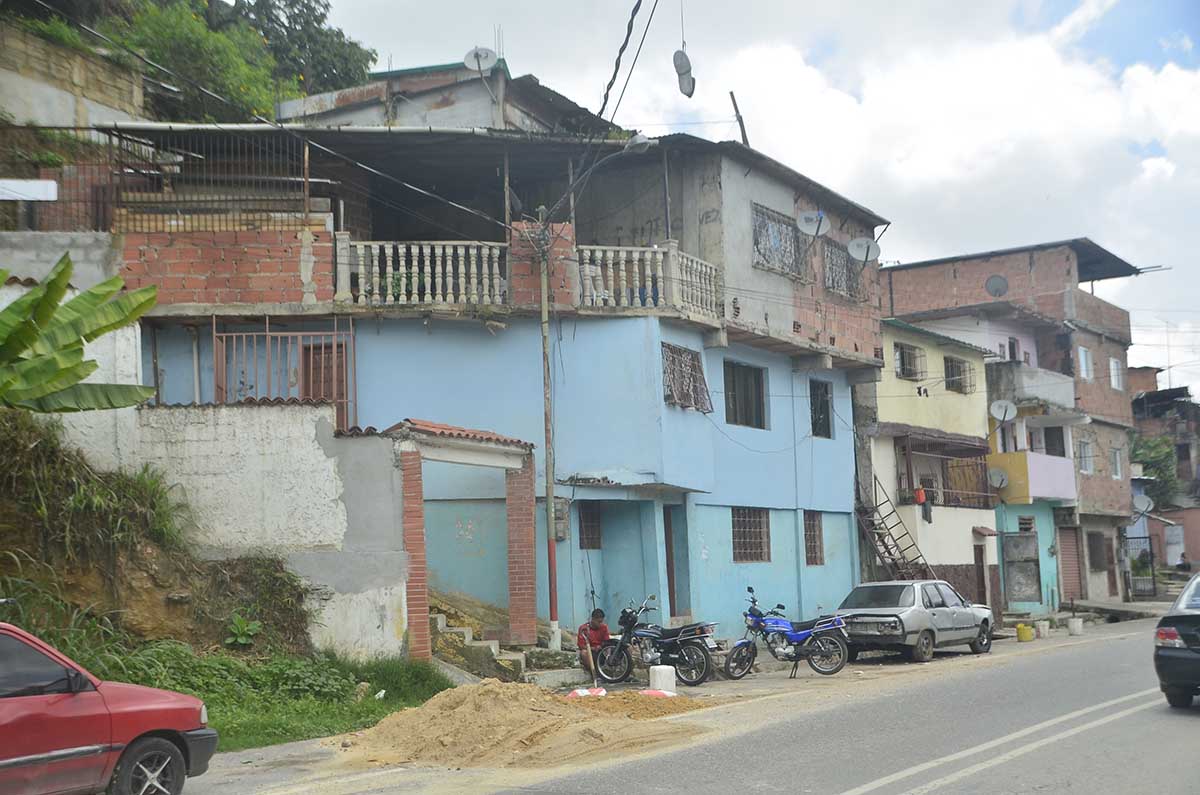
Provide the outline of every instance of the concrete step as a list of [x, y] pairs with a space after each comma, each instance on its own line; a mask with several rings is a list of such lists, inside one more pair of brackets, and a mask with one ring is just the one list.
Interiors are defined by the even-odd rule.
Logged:
[[523, 677], [525, 682], [535, 684], [546, 689], [562, 689], [591, 684], [592, 680], [586, 671], [580, 668], [558, 669], [526, 672]]

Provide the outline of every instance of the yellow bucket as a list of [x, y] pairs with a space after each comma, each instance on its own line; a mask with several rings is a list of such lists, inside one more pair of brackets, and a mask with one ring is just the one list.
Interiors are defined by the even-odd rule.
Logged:
[[1016, 627], [1017, 638], [1019, 642], [1030, 642], [1034, 640], [1035, 636], [1035, 632], [1033, 627], [1025, 624], [1018, 624]]

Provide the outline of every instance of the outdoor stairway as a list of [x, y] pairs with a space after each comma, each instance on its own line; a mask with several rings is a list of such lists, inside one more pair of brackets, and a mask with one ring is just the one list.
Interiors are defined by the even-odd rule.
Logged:
[[861, 534], [865, 544], [872, 548], [892, 579], [903, 580], [936, 578], [933, 568], [927, 562], [880, 481], [875, 477], [874, 487], [875, 503], [868, 511], [856, 511]]
[[497, 676], [508, 681], [519, 681], [524, 673], [525, 655], [520, 652], [501, 649], [499, 640], [476, 640], [470, 627], [449, 626], [446, 615], [431, 612], [430, 620], [434, 638], [434, 656], [449, 658], [446, 661], [480, 676]]

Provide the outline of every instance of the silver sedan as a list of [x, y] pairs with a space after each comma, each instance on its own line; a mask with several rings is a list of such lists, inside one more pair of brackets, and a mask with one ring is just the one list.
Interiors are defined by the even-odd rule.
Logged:
[[884, 649], [902, 651], [913, 661], [928, 662], [937, 648], [967, 645], [978, 655], [991, 650], [992, 611], [985, 605], [972, 604], [941, 579], [866, 583], [855, 588], [835, 612], [846, 620], [851, 661], [859, 651]]

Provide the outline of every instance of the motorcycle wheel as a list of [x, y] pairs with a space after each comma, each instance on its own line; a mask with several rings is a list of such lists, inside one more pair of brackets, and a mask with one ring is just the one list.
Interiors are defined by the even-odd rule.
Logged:
[[607, 683], [612, 684], [623, 682], [631, 676], [633, 667], [632, 657], [627, 646], [622, 646], [616, 642], [606, 642], [595, 656], [594, 662], [598, 678]]
[[824, 675], [832, 675], [840, 672], [847, 662], [848, 656], [848, 647], [843, 639], [833, 634], [824, 634], [816, 637], [810, 647], [808, 658], [808, 664], [816, 673]]
[[711, 656], [707, 649], [704, 645], [687, 643], [681, 646], [679, 653], [680, 661], [675, 666], [678, 677], [686, 686], [697, 686], [701, 684], [707, 679], [711, 669]]
[[737, 647], [730, 651], [725, 660], [724, 668], [726, 676], [732, 680], [739, 680], [748, 674], [754, 662], [756, 654], [753, 645], [744, 645]]

